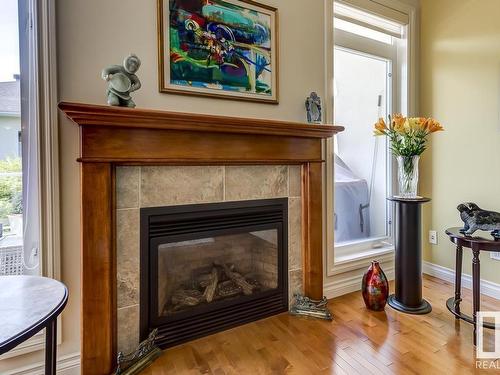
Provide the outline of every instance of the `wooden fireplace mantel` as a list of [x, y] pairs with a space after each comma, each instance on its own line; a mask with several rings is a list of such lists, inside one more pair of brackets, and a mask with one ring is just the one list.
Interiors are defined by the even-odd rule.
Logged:
[[206, 165], [277, 164], [302, 165], [302, 218], [303, 282], [305, 294], [313, 298], [321, 298], [323, 294], [322, 235], [323, 206], [322, 199], [322, 168], [323, 158], [322, 141], [343, 130], [342, 126], [314, 125], [281, 121], [194, 114], [61, 102], [59, 107], [80, 129], [81, 195], [81, 361], [82, 375], [110, 374], [114, 369], [116, 354], [116, 288], [115, 215], [115, 165]]

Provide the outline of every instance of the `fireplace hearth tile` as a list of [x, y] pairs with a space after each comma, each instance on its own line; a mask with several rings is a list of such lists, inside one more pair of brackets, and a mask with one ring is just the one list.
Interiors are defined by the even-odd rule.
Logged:
[[285, 197], [288, 195], [288, 170], [287, 166], [227, 166], [225, 174], [225, 200], [229, 201], [251, 199], [259, 199]]
[[302, 211], [300, 198], [289, 198], [288, 203], [289, 237], [289, 270], [294, 270], [302, 268], [302, 257], [301, 234], [301, 211]]
[[117, 307], [125, 307], [139, 303], [139, 287], [140, 283], [139, 278], [139, 230], [139, 209], [127, 209], [125, 210], [117, 210], [116, 216], [117, 226], [117, 268], [120, 272], [117, 272]]
[[127, 354], [137, 349], [139, 342], [139, 305], [129, 306], [130, 307], [120, 308], [117, 311], [117, 350]]
[[163, 206], [181, 204], [199, 203], [218, 202], [223, 200], [223, 167], [219, 166], [155, 166], [153, 167], [142, 167], [141, 172], [141, 186], [140, 199], [141, 207]]
[[117, 167], [116, 172], [116, 201], [117, 209], [124, 208], [139, 208], [139, 194], [140, 172], [140, 167], [125, 166], [127, 167]]

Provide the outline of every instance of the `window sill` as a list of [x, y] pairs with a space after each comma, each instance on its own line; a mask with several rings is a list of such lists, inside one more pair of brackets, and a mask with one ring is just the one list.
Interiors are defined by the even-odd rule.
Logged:
[[334, 259], [334, 264], [329, 273], [331, 276], [366, 267], [369, 261], [376, 259], [380, 262], [392, 261], [394, 258], [394, 254], [395, 250], [393, 245], [388, 245], [378, 248], [371, 248], [344, 254], [341, 256], [336, 256]]
[[[20, 344], [13, 349], [6, 353], [0, 355], [0, 361], [22, 355], [46, 349], [45, 348], [45, 335], [46, 329], [42, 329], [42, 330], [24, 342]], [[62, 328], [61, 315], [57, 319], [57, 338], [56, 343], [58, 346], [62, 344]]]
[[33, 352], [43, 350], [45, 346], [45, 334], [43, 330], [24, 342], [20, 344], [16, 347], [8, 352], [0, 356], [0, 361], [6, 359]]

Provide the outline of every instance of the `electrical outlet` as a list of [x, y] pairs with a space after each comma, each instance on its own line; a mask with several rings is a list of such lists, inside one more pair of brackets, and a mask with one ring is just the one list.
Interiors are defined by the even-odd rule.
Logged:
[[500, 252], [490, 252], [490, 258], [496, 260], [500, 260]]
[[431, 230], [429, 232], [429, 243], [436, 245], [437, 245], [438, 241], [437, 235], [437, 231]]

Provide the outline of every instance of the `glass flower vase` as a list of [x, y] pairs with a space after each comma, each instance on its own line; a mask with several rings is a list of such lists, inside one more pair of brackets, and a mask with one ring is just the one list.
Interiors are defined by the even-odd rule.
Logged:
[[399, 193], [399, 197], [406, 198], [417, 198], [417, 190], [419, 174], [418, 167], [420, 156], [416, 155], [414, 156], [397, 156], [398, 168], [398, 177]]

